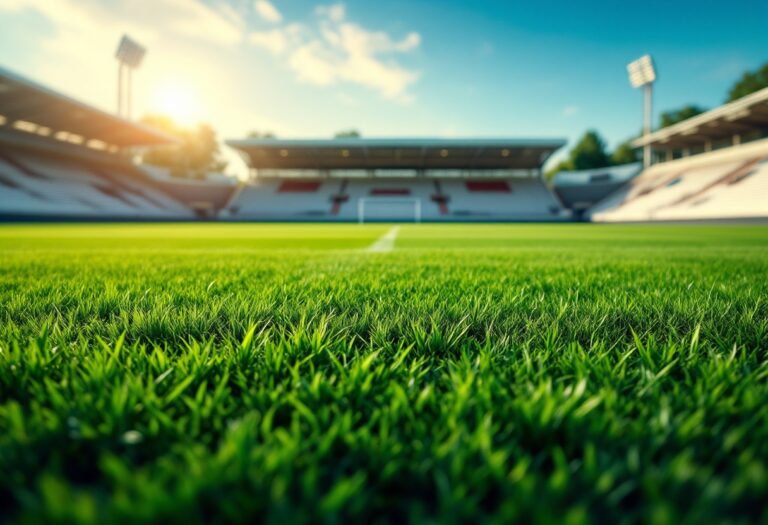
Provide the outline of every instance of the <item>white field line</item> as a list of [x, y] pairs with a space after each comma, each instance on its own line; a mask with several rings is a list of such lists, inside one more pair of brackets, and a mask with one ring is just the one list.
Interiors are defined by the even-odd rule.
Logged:
[[398, 226], [394, 226], [367, 248], [367, 252], [388, 252], [393, 250], [400, 227]]

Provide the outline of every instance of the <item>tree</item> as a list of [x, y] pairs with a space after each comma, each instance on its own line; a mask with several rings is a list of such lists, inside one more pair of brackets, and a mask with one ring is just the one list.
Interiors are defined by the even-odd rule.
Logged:
[[664, 128], [693, 117], [707, 111], [705, 109], [695, 105], [687, 105], [677, 109], [664, 112], [660, 114], [660, 129]]
[[742, 76], [732, 87], [729, 92], [727, 102], [733, 101], [764, 88], [768, 86], [768, 62], [753, 72], [747, 71]]
[[548, 181], [553, 179], [555, 175], [561, 171], [569, 171], [601, 168], [616, 165], [636, 162], [637, 158], [636, 150], [632, 148], [629, 141], [620, 144], [611, 156], [605, 149], [605, 143], [601, 136], [594, 130], [588, 130], [579, 140], [569, 153], [568, 158], [561, 161], [552, 168], [545, 172], [544, 177]]
[[342, 130], [335, 133], [334, 138], [338, 139], [351, 138], [360, 138], [361, 134], [358, 130], [354, 129], [349, 129], [345, 130]]
[[181, 126], [165, 115], [148, 115], [142, 118], [142, 122], [147, 125], [158, 129], [179, 139], [179, 144], [170, 146], [164, 146], [151, 149], [144, 154], [142, 159], [144, 163], [167, 168], [173, 176], [185, 178], [204, 178], [206, 173], [210, 171], [223, 171], [227, 164], [221, 157], [220, 150], [215, 131], [209, 124], [201, 123], [193, 127], [185, 127]]
[[247, 138], [256, 139], [273, 139], [277, 138], [273, 132], [269, 131], [261, 132], [257, 130], [250, 130], [246, 135]]
[[577, 170], [592, 169], [606, 167], [611, 165], [611, 160], [605, 149], [605, 142], [595, 130], [588, 130], [581, 138], [572, 149], [569, 154], [569, 162], [573, 169]]
[[619, 165], [633, 163], [638, 161], [638, 152], [639, 150], [631, 146], [631, 141], [626, 141], [617, 146], [611, 156], [612, 164]]

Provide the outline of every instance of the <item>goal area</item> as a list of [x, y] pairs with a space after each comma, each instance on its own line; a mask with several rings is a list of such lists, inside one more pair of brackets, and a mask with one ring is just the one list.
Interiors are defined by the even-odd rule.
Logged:
[[374, 198], [361, 198], [357, 200], [358, 222], [361, 224], [368, 222], [421, 222], [422, 212], [421, 199], [413, 198], [376, 197]]

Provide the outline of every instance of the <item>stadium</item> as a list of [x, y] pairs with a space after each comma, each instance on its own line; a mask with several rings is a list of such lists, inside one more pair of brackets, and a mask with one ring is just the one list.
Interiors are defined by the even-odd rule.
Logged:
[[566, 143], [561, 139], [356, 139], [299, 140], [245, 139], [227, 141], [244, 155], [254, 175], [249, 183], [178, 180], [152, 166], [137, 166], [130, 160], [131, 149], [175, 143], [172, 136], [102, 112], [6, 70], [0, 70], [2, 130], [2, 216], [9, 219], [186, 220], [193, 219], [283, 221], [408, 221], [412, 222], [477, 221], [566, 221], [582, 217], [601, 222], [768, 219], [768, 88], [634, 141], [637, 147], [649, 145], [657, 162], [643, 171], [635, 164], [582, 172], [560, 172], [550, 190], [542, 180], [544, 162]]
[[103, 112], [5, 70], [0, 70], [1, 165], [2, 217], [9, 219], [122, 220], [320, 221], [343, 222], [385, 221], [432, 222], [551, 222], [588, 218], [600, 222], [768, 219], [768, 88], [636, 140], [636, 147], [650, 146], [656, 162], [643, 171], [635, 164], [581, 172], [560, 172], [549, 189], [543, 181], [543, 164], [566, 143], [561, 139], [334, 139], [304, 140], [248, 139], [226, 141], [243, 154], [253, 175], [249, 182], [178, 180], [159, 168], [132, 163], [131, 150], [174, 143], [174, 137]]
[[[259, 88], [277, 100], [281, 89], [318, 90], [363, 123], [386, 122], [388, 111], [412, 117], [378, 138], [347, 130], [330, 139], [311, 130], [326, 108], [296, 99], [299, 117], [275, 102], [274, 113], [302, 123], [279, 136], [248, 130], [251, 92], [219, 78], [212, 82], [215, 101], [232, 98], [238, 130], [219, 140], [210, 125], [181, 123], [182, 91], [172, 91], [163, 113], [132, 117], [155, 70], [148, 49], [129, 36], [104, 34], [117, 43], [118, 93], [117, 112], [77, 92], [98, 81], [72, 70], [73, 84], [62, 87], [30, 59], [29, 70], [3, 65], [19, 48], [0, 37], [0, 468], [0, 523], [765, 523], [768, 519], [768, 68], [744, 74], [723, 103], [662, 112], [657, 127], [653, 100], [669, 101], [655, 70], [676, 55], [657, 41], [659, 66], [649, 55], [627, 55], [628, 70], [606, 73], [601, 84], [634, 97], [635, 106], [616, 120], [637, 132], [611, 152], [593, 129], [612, 112], [581, 114], [569, 106], [547, 126], [547, 105], [529, 108], [536, 121], [520, 119], [497, 134], [409, 132], [429, 109], [429, 100], [410, 101], [419, 81], [402, 56], [421, 46], [421, 35], [398, 38], [350, 19], [353, 5], [305, 7], [324, 40], [306, 41], [309, 21], [289, 23], [292, 7], [260, 0], [246, 9], [268, 29], [232, 44], [229, 39], [235, 4], [191, 0], [192, 11], [175, 4], [160, 29], [208, 48], [260, 44], [277, 64], [290, 68], [322, 44], [328, 48], [303, 64], [294, 87], [263, 63]], [[33, 16], [101, 34], [91, 21], [129, 16], [130, 8], [90, 0], [77, 8], [27, 2], [0, 4], [0, 22], [10, 31], [15, 19], [35, 38]], [[497, 8], [506, 28], [514, 26], [511, 8], [481, 3], [467, 11], [445, 6], [444, 16], [456, 22]], [[440, 112], [486, 114], [491, 131], [504, 110], [487, 111], [471, 90], [458, 109], [440, 105]], [[551, 97], [546, 83], [530, 79], [529, 99], [503, 102], [528, 107]], [[501, 53], [483, 45], [463, 66], [470, 68]], [[375, 103], [359, 103], [350, 88], [380, 91]], [[328, 58], [351, 42], [360, 44], [341, 65]], [[567, 118], [584, 119], [590, 128], [576, 141]], [[403, 82], [401, 89], [374, 81], [384, 72]], [[683, 96], [700, 99], [694, 82], [686, 82]], [[749, 33], [743, 14], [728, 12], [743, 24], [736, 42]], [[66, 59], [65, 46], [38, 50]], [[588, 45], [623, 46], [619, 39]], [[355, 63], [369, 76], [349, 73]], [[196, 57], [197, 68], [216, 66]], [[157, 1], [157, 20], [168, 2]]]

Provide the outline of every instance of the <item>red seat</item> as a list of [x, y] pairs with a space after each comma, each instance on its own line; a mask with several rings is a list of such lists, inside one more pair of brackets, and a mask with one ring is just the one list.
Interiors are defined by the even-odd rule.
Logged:
[[285, 180], [287, 181], [282, 181], [278, 189], [278, 192], [283, 193], [301, 193], [316, 192], [320, 187], [322, 181]]
[[481, 181], [466, 181], [466, 187], [469, 192], [499, 192], [508, 193], [512, 191], [507, 181], [501, 180], [488, 180], [484, 181], [480, 180]]

